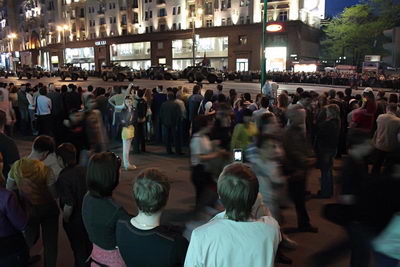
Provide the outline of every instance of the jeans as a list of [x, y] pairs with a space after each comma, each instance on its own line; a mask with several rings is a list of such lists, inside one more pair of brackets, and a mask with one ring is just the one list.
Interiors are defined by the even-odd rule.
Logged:
[[132, 139], [124, 139], [122, 140], [123, 148], [123, 165], [126, 169], [127, 168], [131, 165], [129, 161], [130, 148], [131, 148]]
[[86, 262], [91, 253], [92, 248], [92, 244], [89, 239], [85, 228], [83, 222], [81, 218], [71, 220], [67, 223], [63, 222], [63, 227], [66, 233], [70, 243], [72, 249], [74, 254], [75, 267], [81, 267], [90, 266]]
[[31, 209], [31, 213], [25, 233], [25, 237], [28, 247], [31, 248], [38, 241], [41, 231], [44, 250], [44, 267], [55, 267], [57, 262], [58, 242], [58, 222], [59, 210], [57, 205], [55, 201], [46, 204], [38, 205], [33, 205]]
[[38, 134], [37, 123], [35, 125], [34, 121], [36, 120], [35, 113], [35, 111], [30, 109], [29, 108], [29, 113], [30, 125], [31, 131], [33, 135], [37, 135]]
[[332, 197], [333, 195], [334, 188], [333, 183], [333, 175], [332, 171], [333, 165], [333, 159], [336, 153], [336, 151], [322, 150], [320, 150], [318, 154], [320, 163], [321, 179], [321, 195], [325, 197]]
[[29, 121], [29, 113], [28, 109], [19, 107], [19, 111], [20, 117], [19, 125], [19, 129], [23, 135], [28, 135], [29, 133], [30, 126]]

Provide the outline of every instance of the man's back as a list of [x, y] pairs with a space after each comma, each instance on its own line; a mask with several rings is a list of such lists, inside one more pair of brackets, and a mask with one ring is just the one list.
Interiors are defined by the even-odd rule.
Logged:
[[163, 125], [168, 126], [173, 126], [177, 125], [178, 121], [181, 117], [181, 110], [179, 104], [172, 100], [170, 100], [165, 102], [161, 105], [160, 114], [160, 118]]
[[224, 212], [217, 215], [208, 223], [194, 230], [192, 234], [185, 262], [186, 267], [200, 266], [215, 267], [240, 267], [244, 266], [259, 267], [269, 267], [274, 266], [274, 259], [277, 248], [280, 241], [280, 233], [278, 223], [271, 217], [262, 217], [256, 221], [238, 222], [224, 218]]
[[399, 134], [400, 128], [400, 119], [393, 114], [387, 113], [388, 114], [383, 114], [378, 117], [377, 122], [377, 129], [374, 136], [374, 144], [377, 149], [384, 151], [389, 152], [397, 150], [400, 146], [397, 135]]

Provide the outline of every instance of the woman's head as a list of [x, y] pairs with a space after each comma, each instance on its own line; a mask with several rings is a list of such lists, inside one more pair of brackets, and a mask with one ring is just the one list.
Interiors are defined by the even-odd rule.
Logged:
[[213, 93], [213, 91], [211, 90], [206, 90], [204, 97], [204, 100], [205, 102], [212, 101]]
[[133, 186], [133, 196], [137, 205], [138, 209], [148, 215], [156, 213], [163, 209], [166, 205], [168, 200], [170, 187], [169, 181], [167, 176], [163, 173], [157, 169], [151, 168], [145, 170], [139, 174]]
[[121, 161], [114, 153], [110, 152], [101, 152], [93, 155], [90, 159], [87, 170], [87, 188], [91, 195], [98, 197], [107, 197], [111, 196], [113, 191], [118, 184], [119, 180]]
[[130, 97], [128, 96], [127, 96], [124, 101], [124, 104], [126, 108], [131, 107], [132, 107], [133, 103]]
[[289, 99], [287, 94], [281, 93], [278, 97], [278, 107], [281, 108], [287, 108], [289, 104]]
[[239, 221], [244, 221], [248, 220], [251, 214], [252, 207], [254, 204], [258, 195], [259, 187], [258, 181], [256, 176], [249, 167], [241, 163], [235, 163], [225, 167], [218, 179], [218, 194], [226, 210], [226, 215], [230, 220]]

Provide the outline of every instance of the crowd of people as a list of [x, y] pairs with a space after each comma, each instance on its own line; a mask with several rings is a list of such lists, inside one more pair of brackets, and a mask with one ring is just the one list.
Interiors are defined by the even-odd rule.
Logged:
[[267, 72], [267, 78], [276, 82], [293, 83], [307, 83], [331, 85], [351, 86], [352, 88], [363, 87], [391, 88], [399, 92], [400, 88], [400, 74], [388, 74], [373, 72], [365, 72], [361, 73], [349, 72], [325, 71], [323, 72]]
[[[38, 255], [31, 255], [30, 250], [42, 236], [44, 266], [53, 267], [57, 264], [59, 216], [73, 252], [75, 266], [274, 266], [274, 261], [289, 264], [293, 261], [284, 254], [284, 248], [296, 249], [297, 244], [288, 235], [301, 232], [319, 233], [317, 225], [313, 224], [307, 209], [307, 199], [330, 199], [332, 203], [323, 206], [322, 217], [344, 228], [347, 237], [323, 249], [309, 259], [309, 266], [327, 266], [351, 250], [350, 267], [367, 267], [372, 254], [377, 267], [396, 267], [399, 263], [400, 199], [397, 194], [400, 187], [400, 112], [398, 95], [379, 91], [376, 96], [370, 87], [355, 95], [349, 87], [344, 92], [332, 90], [320, 94], [298, 88], [293, 95], [284, 90], [278, 95], [266, 91], [253, 99], [250, 93], [239, 94], [232, 88], [226, 95], [223, 86], [203, 92], [201, 83], [194, 85], [191, 95], [185, 87], [144, 89], [131, 85], [108, 88], [80, 88], [73, 84], [59, 88], [39, 83], [35, 86], [7, 84], [0, 85], [0, 216], [0, 266], [26, 266], [38, 260]], [[152, 168], [143, 170], [133, 180], [132, 192], [137, 209], [136, 216], [129, 215], [112, 197], [122, 171], [135, 171], [135, 154], [146, 153], [148, 144], [163, 144], [166, 153], [182, 156], [189, 150], [192, 183], [195, 189], [194, 224], [188, 221], [185, 228], [162, 224], [160, 219], [168, 201], [171, 184], [164, 171]], [[35, 137], [30, 155], [20, 158], [14, 138], [15, 134]], [[283, 208], [292, 200], [298, 220], [295, 228], [281, 228], [284, 222]], [[308, 192], [307, 181], [313, 168], [320, 169], [320, 191]], [[122, 143], [122, 159], [110, 150], [110, 144]], [[334, 160], [343, 158], [338, 179], [334, 175]]]

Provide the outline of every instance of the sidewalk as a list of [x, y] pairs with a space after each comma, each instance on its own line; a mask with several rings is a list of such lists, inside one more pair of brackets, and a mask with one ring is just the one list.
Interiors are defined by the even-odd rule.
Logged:
[[[194, 206], [194, 189], [190, 181], [190, 172], [188, 155], [184, 156], [172, 156], [165, 154], [165, 147], [155, 146], [147, 146], [148, 153], [136, 155], [131, 155], [131, 159], [134, 164], [138, 166], [138, 170], [130, 172], [122, 171], [120, 182], [114, 193], [114, 197], [130, 214], [136, 214], [136, 208], [133, 201], [132, 192], [132, 182], [137, 174], [142, 170], [149, 167], [161, 168], [171, 179], [171, 190], [168, 204], [162, 218], [162, 222], [183, 224], [185, 219], [189, 219], [187, 215]], [[309, 255], [326, 246], [331, 242], [342, 237], [343, 233], [340, 228], [326, 221], [320, 217], [320, 213], [322, 205], [335, 200], [313, 200], [308, 201], [307, 206], [311, 219], [311, 223], [319, 228], [319, 234], [306, 233], [292, 234], [289, 236], [294, 240], [299, 243], [299, 247], [295, 250], [285, 252], [286, 255], [293, 259], [293, 267], [308, 267], [305, 261]], [[69, 267], [73, 266], [73, 255], [60, 220], [59, 237], [58, 267]], [[284, 223], [281, 227], [295, 227], [296, 219], [294, 209], [291, 205], [288, 209], [284, 210]], [[319, 171], [314, 169], [310, 174], [309, 183], [309, 190], [314, 193], [318, 190], [318, 183]], [[31, 146], [31, 141], [18, 140], [17, 143], [21, 157], [26, 155], [30, 152]], [[42, 253], [41, 241], [36, 244], [31, 254], [34, 255]], [[343, 260], [333, 267], [342, 267], [347, 266], [347, 261]], [[121, 155], [121, 148], [112, 150]], [[287, 265], [275, 264], [279, 267], [289, 266]], [[32, 266], [42, 266], [42, 262]], [[336, 162], [335, 165], [341, 164]]]

